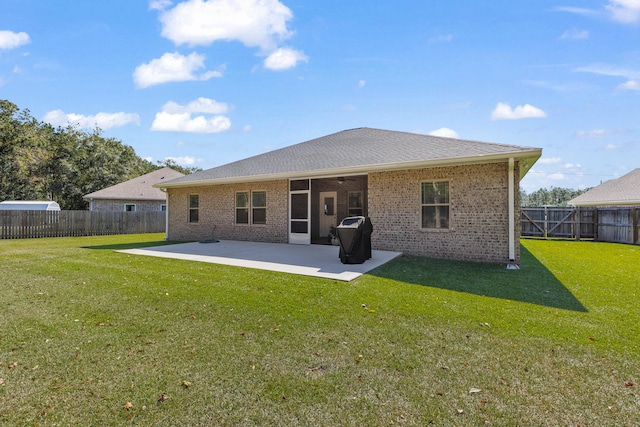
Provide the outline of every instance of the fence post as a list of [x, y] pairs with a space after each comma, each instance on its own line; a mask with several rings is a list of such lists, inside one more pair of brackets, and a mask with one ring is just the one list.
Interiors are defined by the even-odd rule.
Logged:
[[544, 208], [544, 231], [543, 235], [544, 239], [547, 239], [548, 237], [548, 206], [545, 205]]
[[638, 244], [638, 208], [635, 207], [631, 209], [631, 214], [632, 240], [634, 245]]
[[575, 208], [574, 213], [574, 219], [575, 235], [575, 239], [580, 242], [581, 232], [581, 215], [580, 208], [579, 206]]

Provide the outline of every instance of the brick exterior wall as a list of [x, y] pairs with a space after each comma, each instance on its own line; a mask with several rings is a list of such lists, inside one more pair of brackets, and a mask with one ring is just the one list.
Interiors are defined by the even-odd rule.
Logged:
[[[350, 182], [363, 184], [367, 198], [365, 208], [373, 223], [372, 249], [400, 251], [407, 255], [507, 264], [509, 260], [508, 229], [508, 163], [497, 163], [370, 173], [367, 179]], [[232, 240], [288, 243], [288, 180], [273, 181], [186, 188], [173, 188], [168, 191], [169, 218], [168, 240], [189, 241], [213, 238]], [[421, 228], [421, 182], [432, 180], [448, 180], [450, 195], [450, 228], [446, 230], [426, 230]], [[267, 225], [235, 225], [235, 191], [267, 191]], [[199, 223], [188, 223], [189, 194], [199, 194]], [[515, 219], [520, 218], [518, 164], [515, 168]], [[516, 239], [515, 249], [516, 263], [520, 261], [520, 247]], [[516, 219], [514, 237], [519, 240], [520, 222]], [[319, 188], [311, 192], [317, 198]], [[318, 185], [329, 185], [320, 181]]]
[[[176, 188], [168, 189], [168, 211], [169, 215], [168, 240], [179, 241], [190, 241], [214, 238], [226, 240], [255, 241], [278, 243], [288, 243], [288, 180], [282, 180], [273, 181], [186, 188]], [[245, 224], [235, 224], [235, 195], [236, 191], [266, 191], [267, 206], [266, 211], [266, 224], [261, 225]], [[188, 219], [189, 205], [189, 198], [191, 194], [199, 194], [199, 223], [189, 223]]]
[[123, 200], [119, 199], [109, 200], [99, 199], [101, 200], [94, 200], [90, 202], [90, 211], [110, 211], [123, 212], [125, 209], [125, 204], [132, 204], [136, 205], [136, 211], [138, 212], [161, 211], [161, 206], [166, 204], [166, 201], [130, 200]]
[[[509, 262], [508, 229], [508, 163], [486, 164], [374, 173], [369, 174], [369, 215], [373, 224], [372, 245], [374, 249], [401, 251], [406, 255], [497, 263]], [[446, 230], [427, 230], [421, 228], [421, 181], [448, 180], [450, 195], [450, 228]], [[519, 219], [519, 180], [517, 161], [515, 171], [515, 215]], [[519, 245], [516, 241], [515, 249], [516, 263], [520, 260]], [[515, 227], [519, 229], [519, 220], [515, 221]], [[519, 230], [515, 229], [515, 237], [519, 237]]]

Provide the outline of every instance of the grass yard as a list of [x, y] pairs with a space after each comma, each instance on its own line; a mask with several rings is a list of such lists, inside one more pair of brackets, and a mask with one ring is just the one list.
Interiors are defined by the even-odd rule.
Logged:
[[522, 244], [522, 268], [511, 272], [502, 266], [402, 257], [350, 283], [210, 264], [121, 254], [112, 249], [162, 244], [162, 235], [119, 236], [0, 241], [0, 425], [50, 426], [85, 425], [191, 426], [240, 425], [332, 426], [336, 425], [537, 426], [638, 426], [640, 417], [640, 247], [590, 242], [525, 240]]

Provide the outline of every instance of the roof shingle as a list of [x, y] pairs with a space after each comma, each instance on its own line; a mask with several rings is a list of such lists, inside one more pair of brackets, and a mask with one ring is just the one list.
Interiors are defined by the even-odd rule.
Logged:
[[185, 175], [168, 167], [165, 167], [152, 172], [132, 179], [88, 194], [83, 196], [84, 200], [95, 199], [108, 199], [131, 200], [156, 200], [161, 201], [166, 200], [166, 194], [161, 190], [153, 185], [179, 178]]
[[636, 204], [640, 205], [640, 167], [619, 178], [606, 181], [569, 201], [568, 203], [577, 206], [595, 206], [632, 205]]
[[419, 164], [433, 164], [458, 161], [462, 163], [472, 158], [479, 162], [481, 158], [504, 157], [530, 158], [531, 160], [525, 171], [540, 157], [541, 149], [537, 148], [474, 141], [368, 128], [358, 128], [339, 132], [189, 175], [167, 182], [167, 187], [194, 184], [214, 183], [218, 181], [264, 179], [268, 177], [319, 176], [324, 174], [359, 173], [370, 170], [398, 169], [402, 167], [414, 167]]

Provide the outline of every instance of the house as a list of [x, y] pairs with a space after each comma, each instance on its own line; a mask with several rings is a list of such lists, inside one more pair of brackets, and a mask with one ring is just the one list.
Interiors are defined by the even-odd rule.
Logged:
[[519, 264], [519, 182], [541, 155], [541, 149], [367, 128], [343, 131], [158, 184], [168, 195], [167, 240], [190, 241], [211, 238], [297, 244], [325, 243], [332, 227], [348, 216], [369, 216], [374, 227], [372, 237], [372, 249], [400, 251], [407, 255], [500, 263]]
[[640, 168], [637, 168], [621, 177], [607, 181], [591, 189], [569, 201], [568, 203], [575, 206], [605, 206], [609, 207], [618, 206], [626, 206], [635, 205], [640, 206]]
[[53, 201], [4, 201], [0, 203], [0, 210], [28, 210], [51, 211], [60, 211], [60, 207], [58, 203]]
[[159, 188], [153, 186], [157, 184], [184, 176], [185, 175], [168, 167], [165, 167], [152, 172], [83, 196], [83, 200], [89, 202], [89, 209], [92, 211], [166, 211], [166, 194]]

